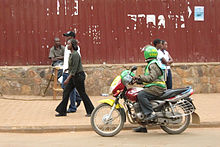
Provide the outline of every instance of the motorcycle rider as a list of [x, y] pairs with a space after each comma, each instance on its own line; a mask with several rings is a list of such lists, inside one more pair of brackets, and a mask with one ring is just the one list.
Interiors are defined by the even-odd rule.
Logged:
[[[159, 96], [161, 96], [166, 89], [166, 85], [164, 79], [164, 74], [157, 59], [157, 57], [158, 53], [156, 48], [152, 46], [146, 46], [144, 50], [144, 56], [148, 65], [146, 66], [144, 75], [139, 75], [139, 77], [134, 77], [134, 78], [137, 82], [138, 83], [142, 83], [145, 85], [143, 90], [139, 92], [137, 97], [140, 104], [141, 109], [145, 116], [144, 121], [148, 121], [153, 120], [156, 118], [156, 114], [153, 111], [152, 104], [151, 106], [150, 100], [152, 100], [158, 97]], [[146, 126], [141, 126], [143, 127], [134, 128], [134, 131], [137, 132], [147, 132], [147, 130]]]

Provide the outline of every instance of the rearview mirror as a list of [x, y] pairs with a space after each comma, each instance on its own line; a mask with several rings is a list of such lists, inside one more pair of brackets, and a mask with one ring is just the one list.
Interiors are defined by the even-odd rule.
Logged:
[[135, 71], [136, 69], [137, 71], [137, 66], [133, 66], [131, 69], [131, 72]]

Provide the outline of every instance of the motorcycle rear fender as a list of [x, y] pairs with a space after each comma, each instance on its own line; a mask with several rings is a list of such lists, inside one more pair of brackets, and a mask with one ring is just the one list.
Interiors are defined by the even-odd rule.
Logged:
[[192, 101], [193, 101], [193, 99], [189, 97], [187, 97], [183, 99], [190, 101], [189, 102], [194, 106], [195, 110], [196, 108]]
[[195, 124], [200, 124], [200, 119], [199, 115], [195, 112], [193, 112], [192, 115], [192, 123]]
[[[192, 123], [195, 124], [200, 124], [200, 116], [195, 112], [194, 112], [191, 114], [192, 118]], [[195, 110], [196, 108], [192, 101], [192, 98], [188, 97], [184, 98], [189, 101], [190, 102], [192, 102], [190, 103], [194, 106]]]
[[[97, 102], [101, 103], [105, 103], [111, 105], [109, 106], [113, 106], [113, 105], [115, 101], [116, 100], [108, 99], [104, 99]], [[116, 107], [116, 109], [122, 108], [124, 107], [120, 104], [117, 104]]]

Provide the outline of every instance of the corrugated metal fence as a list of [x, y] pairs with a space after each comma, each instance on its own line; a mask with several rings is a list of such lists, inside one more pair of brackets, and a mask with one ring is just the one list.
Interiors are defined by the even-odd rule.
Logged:
[[50, 64], [48, 57], [49, 50], [53, 43], [53, 37], [60, 37], [64, 45], [63, 33], [70, 30], [74, 30], [80, 43], [83, 62], [88, 64], [99, 63], [128, 63], [143, 62], [143, 56], [139, 49], [152, 41], [156, 38], [160, 38], [168, 41], [170, 53], [176, 62], [220, 62], [220, 22], [218, 18], [220, 18], [220, 0], [9, 0], [0, 0], [0, 65], [39, 65]]

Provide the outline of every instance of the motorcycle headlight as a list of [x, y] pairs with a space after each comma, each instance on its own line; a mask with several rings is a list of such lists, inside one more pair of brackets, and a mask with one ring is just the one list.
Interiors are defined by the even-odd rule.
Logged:
[[113, 81], [109, 89], [109, 94], [112, 94], [113, 91], [116, 87], [121, 81], [121, 77], [119, 76], [117, 76]]

